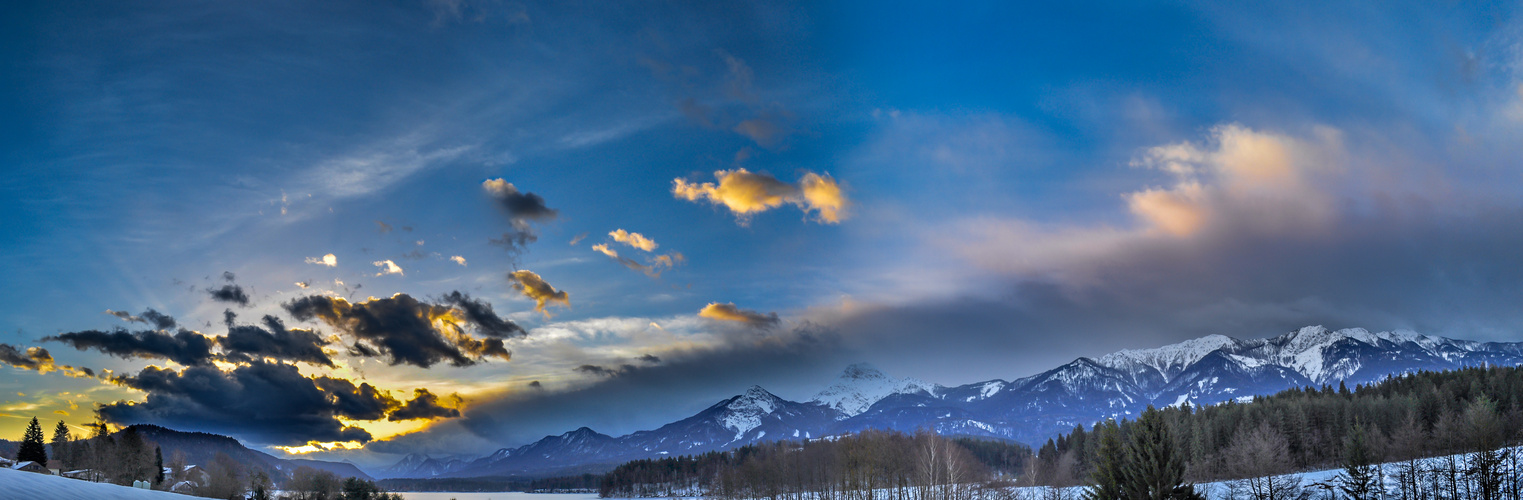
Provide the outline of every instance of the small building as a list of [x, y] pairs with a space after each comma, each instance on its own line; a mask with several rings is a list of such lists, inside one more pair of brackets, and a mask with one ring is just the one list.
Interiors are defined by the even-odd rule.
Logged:
[[169, 491], [176, 493], [188, 495], [193, 495], [198, 487], [193, 481], [182, 481], [172, 485], [169, 489]]
[[78, 469], [80, 470], [66, 471], [59, 474], [64, 477], [94, 482], [102, 482], [106, 481], [105, 475], [98, 471], [91, 469]]
[[52, 473], [45, 466], [34, 461], [22, 461], [11, 466], [10, 469], [20, 471], [48, 474]]
[[197, 465], [188, 465], [183, 468], [180, 477], [185, 481], [193, 482], [196, 486], [205, 486], [209, 484], [210, 476], [203, 468]]

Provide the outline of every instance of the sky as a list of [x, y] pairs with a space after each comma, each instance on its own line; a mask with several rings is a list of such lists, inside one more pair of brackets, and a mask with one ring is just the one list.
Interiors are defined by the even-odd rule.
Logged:
[[1219, 334], [1261, 339], [1309, 325], [1397, 330], [1485, 341], [1523, 341], [1523, 23], [1516, 3], [1296, 2], [1257, 5], [1180, 2], [966, 2], [950, 7], [929, 2], [542, 2], [431, 0], [386, 2], [6, 2], [0, 24], [0, 435], [18, 435], [31, 416], [82, 426], [96, 419], [222, 433], [272, 452], [386, 465], [408, 452], [476, 455], [584, 426], [615, 436], [677, 420], [757, 384], [786, 399], [807, 400], [852, 362], [947, 385], [1029, 376], [1077, 358]]

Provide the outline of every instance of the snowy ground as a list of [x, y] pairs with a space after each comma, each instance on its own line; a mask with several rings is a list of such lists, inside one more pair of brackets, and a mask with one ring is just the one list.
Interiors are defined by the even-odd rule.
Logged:
[[194, 497], [167, 492], [138, 489], [104, 483], [97, 483], [43, 474], [0, 469], [0, 498], [12, 499], [59, 500], [186, 500]]

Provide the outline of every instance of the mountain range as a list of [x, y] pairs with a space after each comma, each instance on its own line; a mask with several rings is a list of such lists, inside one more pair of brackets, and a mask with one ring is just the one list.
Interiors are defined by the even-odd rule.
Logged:
[[951, 387], [889, 376], [868, 364], [850, 365], [835, 381], [807, 402], [785, 401], [758, 386], [713, 405], [695, 415], [654, 429], [613, 437], [584, 427], [516, 448], [504, 448], [486, 456], [470, 459], [409, 455], [394, 465], [372, 473], [380, 477], [535, 477], [603, 471], [628, 460], [701, 453], [769, 441], [811, 439], [869, 429], [912, 431], [929, 428], [944, 435], [973, 436], [1037, 444], [1078, 425], [1090, 425], [1105, 418], [1127, 418], [1140, 414], [1147, 406], [1210, 405], [1307, 386], [1367, 384], [1395, 375], [1425, 370], [1447, 370], [1470, 366], [1523, 364], [1523, 343], [1476, 342], [1423, 335], [1408, 331], [1372, 332], [1358, 328], [1334, 330], [1313, 325], [1275, 337], [1247, 341], [1214, 334], [1154, 349], [1124, 350], [1097, 358], [1081, 358], [1038, 374], [1013, 380], [993, 380]]
[[179, 431], [154, 425], [138, 424], [128, 427], [136, 430], [143, 438], [159, 446], [167, 463], [177, 453], [181, 454], [187, 464], [206, 466], [213, 462], [218, 453], [225, 454], [246, 467], [263, 471], [272, 476], [278, 476], [278, 472], [289, 473], [302, 465], [334, 473], [340, 478], [355, 477], [368, 480], [374, 479], [352, 463], [301, 459], [280, 459], [266, 453], [247, 448], [234, 438], [216, 434]]

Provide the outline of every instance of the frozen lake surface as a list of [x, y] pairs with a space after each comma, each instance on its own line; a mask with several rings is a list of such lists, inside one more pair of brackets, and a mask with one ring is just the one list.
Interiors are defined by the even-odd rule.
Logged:
[[511, 492], [398, 492], [408, 500], [559, 500], [595, 500], [599, 497], [595, 494], [554, 494]]

